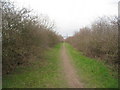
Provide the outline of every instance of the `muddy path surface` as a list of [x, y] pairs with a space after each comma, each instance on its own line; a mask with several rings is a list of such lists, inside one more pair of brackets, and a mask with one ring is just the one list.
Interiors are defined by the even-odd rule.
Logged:
[[61, 50], [60, 54], [61, 52], [61, 65], [63, 69], [63, 71], [62, 71], [64, 74], [66, 80], [68, 84], [69, 88], [83, 88], [83, 84], [80, 82], [80, 78], [77, 76], [75, 67], [74, 66], [72, 62], [71, 63], [71, 59], [67, 52], [67, 49], [63, 43]]

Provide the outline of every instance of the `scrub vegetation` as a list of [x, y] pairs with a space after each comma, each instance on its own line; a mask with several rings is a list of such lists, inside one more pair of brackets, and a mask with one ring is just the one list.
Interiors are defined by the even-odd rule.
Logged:
[[118, 22], [117, 17], [103, 17], [101, 18], [100, 18], [92, 23], [91, 28], [87, 27], [81, 28], [79, 32], [76, 32], [73, 36], [66, 39], [67, 42], [74, 46], [74, 47], [85, 55], [89, 57], [95, 58], [103, 61], [104, 62], [105, 62], [112, 66], [117, 72], [119, 62], [118, 57]]
[[13, 71], [15, 72], [8, 75], [4, 75], [3, 78], [3, 88], [50, 88], [48, 87], [53, 88], [58, 88], [63, 87], [63, 88], [67, 87], [66, 80], [65, 82], [64, 77], [62, 73], [61, 72], [62, 68], [60, 66], [60, 61], [59, 57], [60, 49], [62, 44], [59, 44], [57, 45], [52, 49], [46, 51], [43, 59], [39, 58], [35, 59], [35, 61], [34, 61], [28, 66], [21, 66], [17, 67], [15, 71]]
[[81, 82], [85, 83], [84, 84], [84, 87], [89, 88], [117, 88], [118, 86], [118, 81], [117, 72], [114, 72], [109, 68], [107, 66], [104, 62], [99, 61], [95, 59], [92, 59], [83, 55], [84, 54], [80, 52], [75, 49], [70, 45], [69, 44], [65, 44], [70, 56], [71, 56], [72, 59], [71, 59], [75, 66], [77, 70], [77, 72], [81, 80]]
[[7, 0], [1, 0], [2, 6], [2, 68], [3, 88], [117, 88], [118, 86], [118, 72], [117, 74], [119, 64], [118, 57], [118, 17], [104, 17], [100, 18], [91, 24], [91, 26], [82, 28], [72, 36], [65, 39], [55, 31], [56, 27], [55, 23], [48, 18], [50, 17], [43, 15], [35, 15], [33, 11], [25, 8], [18, 8], [11, 2]]
[[55, 26], [53, 22], [48, 19], [47, 17], [43, 16], [38, 17], [38, 16], [33, 15], [31, 11], [24, 8], [20, 9], [17, 9], [12, 2], [3, 1], [2, 4], [3, 9], [2, 10], [2, 29], [3, 41], [2, 45], [3, 45], [2, 49], [3, 51], [2, 55], [3, 63], [3, 74], [8, 74], [15, 70], [16, 67], [21, 65], [25, 65], [31, 62], [31, 57], [33, 61], [33, 57], [42, 57], [43, 54], [46, 49], [49, 48], [53, 47], [57, 44], [59, 43], [62, 38], [60, 35], [59, 35], [53, 30]]

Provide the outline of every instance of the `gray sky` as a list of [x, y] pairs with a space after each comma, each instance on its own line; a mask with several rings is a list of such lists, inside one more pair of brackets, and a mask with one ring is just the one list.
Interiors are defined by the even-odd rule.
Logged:
[[60, 34], [63, 36], [69, 35], [67, 36], [69, 36], [73, 35], [75, 31], [79, 31], [79, 29], [85, 26], [89, 26], [96, 18], [103, 16], [112, 16], [116, 15], [117, 17], [118, 9], [117, 10], [118, 5], [117, 4], [119, 0], [12, 0], [10, 1], [14, 1], [18, 7], [26, 7], [32, 9], [38, 14], [43, 14], [48, 15], [50, 19], [55, 21], [56, 25], [57, 26], [55, 30]]

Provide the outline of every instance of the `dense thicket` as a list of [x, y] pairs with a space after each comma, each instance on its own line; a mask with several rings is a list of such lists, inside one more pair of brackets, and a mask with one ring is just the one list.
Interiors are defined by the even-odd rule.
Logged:
[[118, 61], [118, 29], [117, 18], [115, 17], [104, 17], [100, 18], [94, 22], [91, 26], [91, 28], [85, 27], [86, 28], [81, 28], [79, 32], [75, 33], [75, 35], [66, 39], [66, 41], [73, 45], [76, 48], [82, 52], [86, 55], [92, 57], [98, 58], [105, 61], [106, 62], [115, 66], [116, 67], [117, 67]]
[[3, 1], [2, 4], [2, 30], [3, 40], [2, 45], [3, 45], [2, 49], [3, 51], [2, 55], [3, 63], [3, 74], [4, 74], [8, 73], [12, 71], [19, 65], [25, 64], [29, 62], [30, 58], [39, 54], [39, 58], [43, 53], [43, 51], [47, 48], [52, 47], [58, 43], [60, 42], [60, 38], [62, 38], [62, 37], [56, 34], [53, 30], [54, 26], [54, 23], [50, 22], [47, 18], [43, 17], [37, 17], [30, 11], [24, 8], [20, 9], [16, 8], [15, 7], [12, 3], [7, 1]]

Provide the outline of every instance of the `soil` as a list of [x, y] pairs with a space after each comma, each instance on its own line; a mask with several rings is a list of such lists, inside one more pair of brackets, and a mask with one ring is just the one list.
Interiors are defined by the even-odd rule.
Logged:
[[76, 73], [76, 71], [72, 62], [71, 63], [71, 59], [67, 52], [67, 50], [65, 46], [64, 47], [64, 43], [61, 49], [61, 65], [63, 69], [62, 73], [63, 72], [64, 73], [66, 81], [67, 81], [69, 88], [83, 88], [83, 87], [82, 83], [81, 83], [79, 78]]

